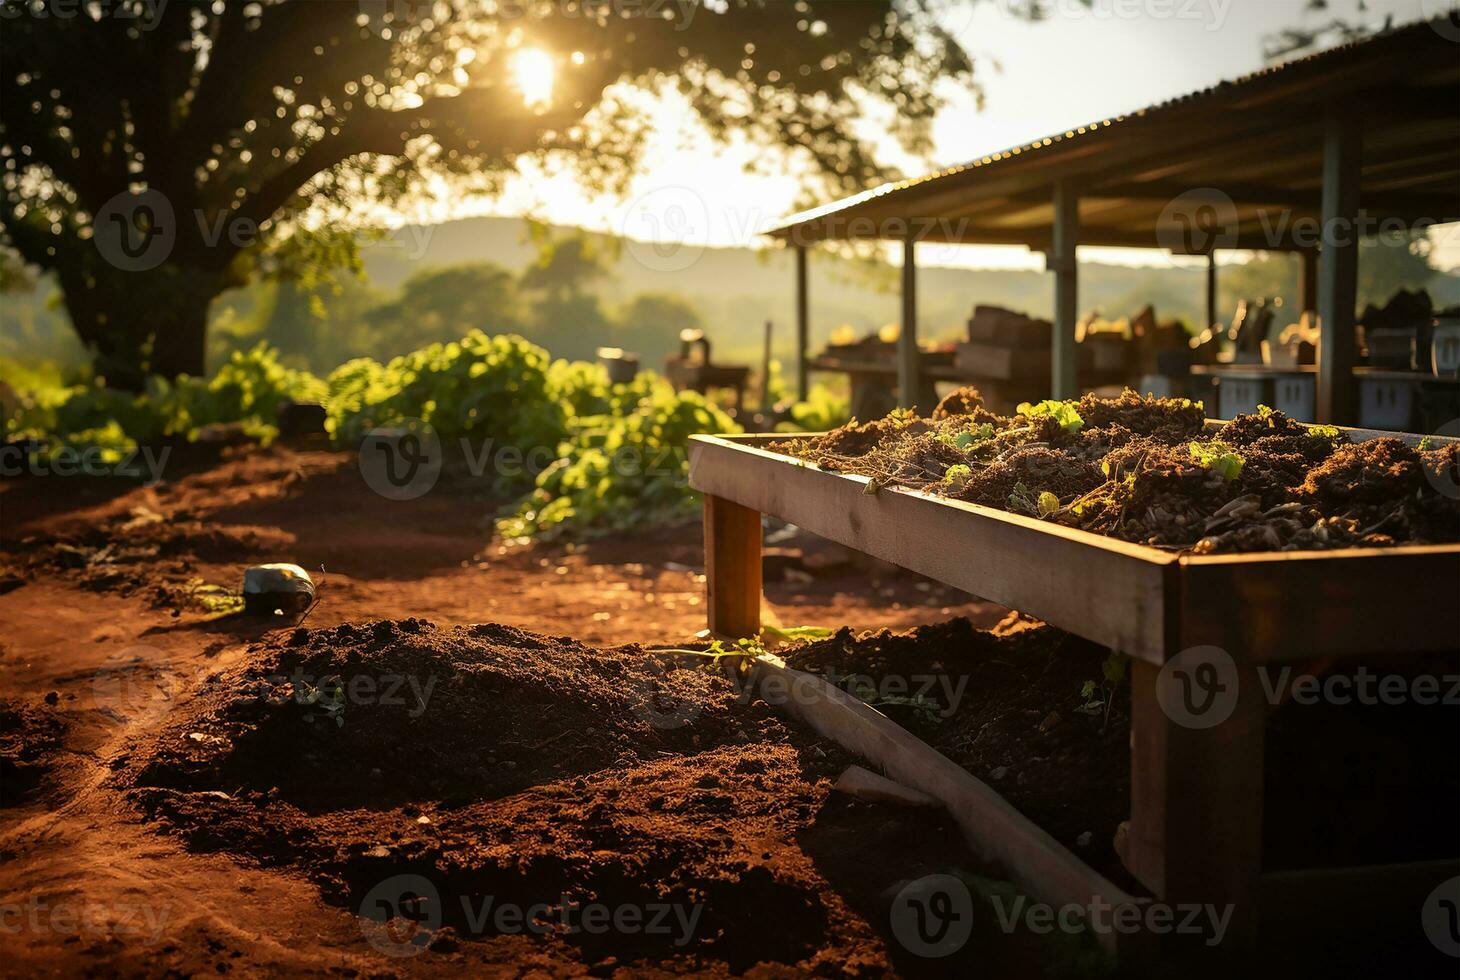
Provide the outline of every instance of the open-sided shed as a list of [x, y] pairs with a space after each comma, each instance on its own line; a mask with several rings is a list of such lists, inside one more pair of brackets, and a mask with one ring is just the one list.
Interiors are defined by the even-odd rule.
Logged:
[[[1302, 305], [1320, 315], [1318, 410], [1320, 421], [1351, 424], [1355, 415], [1355, 324], [1358, 242], [1362, 236], [1460, 221], [1460, 14], [1404, 26], [1124, 115], [1098, 121], [930, 175], [892, 183], [792, 216], [770, 233], [797, 249], [798, 381], [805, 394], [809, 327], [807, 248], [827, 240], [889, 240], [903, 243], [903, 325], [898, 354], [898, 377], [904, 405], [918, 392], [916, 243], [1020, 244], [1045, 253], [1056, 283], [1051, 392], [1058, 398], [1077, 394], [1075, 324], [1078, 314], [1078, 245], [1163, 248], [1179, 254], [1212, 256], [1222, 248], [1298, 252], [1304, 264]], [[1208, 310], [1215, 306], [1215, 260], [1208, 275]]]

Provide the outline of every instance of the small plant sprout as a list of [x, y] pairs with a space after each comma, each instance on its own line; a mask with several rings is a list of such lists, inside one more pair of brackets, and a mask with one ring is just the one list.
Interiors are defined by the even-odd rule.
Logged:
[[972, 476], [972, 470], [968, 465], [958, 464], [949, 468], [945, 474], [944, 480], [950, 490], [954, 492], [963, 490]]
[[1018, 482], [1008, 499], [1009, 509], [1013, 511], [1027, 513], [1042, 519], [1047, 519], [1056, 515], [1061, 511], [1062, 506], [1057, 495], [1050, 491], [1032, 492], [1024, 483]]
[[1427, 434], [1420, 439], [1417, 447], [1418, 451], [1424, 452], [1433, 448], [1434, 442], [1433, 437]]
[[1335, 447], [1348, 442], [1341, 430], [1337, 426], [1329, 425], [1315, 424], [1307, 426], [1307, 434], [1314, 438], [1326, 440]]
[[1239, 477], [1245, 464], [1244, 458], [1227, 444], [1219, 439], [1206, 442], [1190, 442], [1189, 447], [1191, 458], [1201, 466], [1221, 476], [1224, 481], [1231, 482]]
[[967, 431], [959, 434], [954, 438], [953, 443], [958, 449], [966, 451], [981, 443], [992, 439], [994, 435], [994, 427], [988, 423], [982, 423]]
[[1046, 417], [1053, 418], [1066, 433], [1077, 433], [1084, 427], [1085, 422], [1076, 409], [1074, 401], [1045, 400], [1036, 404], [1022, 403], [1017, 408], [1018, 414], [1030, 419], [1036, 419]]
[[1113, 652], [1102, 663], [1101, 668], [1102, 676], [1101, 680], [1086, 680], [1082, 686], [1080, 694], [1083, 702], [1076, 710], [1080, 713], [1100, 717], [1102, 731], [1108, 726], [1116, 688], [1126, 675], [1129, 658], [1124, 654]]

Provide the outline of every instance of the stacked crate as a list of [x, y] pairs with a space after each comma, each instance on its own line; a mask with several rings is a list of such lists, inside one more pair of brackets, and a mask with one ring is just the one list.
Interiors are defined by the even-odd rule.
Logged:
[[1052, 326], [1050, 322], [998, 307], [978, 305], [968, 323], [968, 341], [958, 345], [954, 366], [978, 387], [987, 405], [996, 412], [1012, 412], [1020, 401], [1036, 401], [1048, 396], [1051, 372]]

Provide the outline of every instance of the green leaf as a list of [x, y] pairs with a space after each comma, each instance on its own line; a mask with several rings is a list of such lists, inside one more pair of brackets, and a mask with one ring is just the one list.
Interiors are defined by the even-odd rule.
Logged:
[[1065, 432], [1077, 433], [1084, 427], [1085, 422], [1076, 409], [1076, 401], [1045, 400], [1036, 404], [1022, 403], [1017, 408], [1018, 414], [1031, 419], [1046, 417], [1053, 418]]
[[1244, 458], [1224, 442], [1220, 440], [1213, 440], [1205, 443], [1193, 442], [1189, 443], [1189, 452], [1194, 461], [1222, 477], [1227, 482], [1233, 481], [1240, 475], [1245, 464]]

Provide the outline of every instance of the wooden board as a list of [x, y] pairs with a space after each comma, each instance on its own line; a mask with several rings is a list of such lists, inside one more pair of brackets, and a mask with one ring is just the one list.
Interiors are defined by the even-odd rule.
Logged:
[[[1150, 900], [1131, 896], [1093, 870], [1089, 865], [1022, 814], [993, 789], [871, 707], [824, 680], [787, 667], [773, 657], [757, 658], [750, 681], [758, 696], [865, 759], [890, 778], [939, 800], [954, 818], [973, 850], [982, 858], [999, 863], [1016, 886], [1039, 901], [1058, 907], [1069, 905], [1088, 906], [1095, 899], [1112, 906], [1137, 905]], [[1109, 948], [1130, 937], [1110, 932], [1097, 936]]]
[[988, 508], [904, 490], [884, 490], [874, 495], [866, 493], [867, 478], [826, 472], [814, 466], [756, 447], [771, 437], [694, 437], [690, 446], [690, 485], [699, 491], [790, 522], [816, 534], [1000, 604], [1019, 609], [1056, 626], [1140, 658], [1162, 663], [1164, 652], [1166, 579], [1178, 567], [1176, 558], [1163, 552]]
[[1450, 611], [1460, 593], [1460, 545], [1421, 545], [1386, 548], [1183, 557], [1011, 513], [913, 491], [886, 489], [869, 496], [866, 477], [827, 472], [807, 462], [765, 451], [764, 444], [786, 436], [693, 437], [690, 448], [690, 483], [694, 488], [801, 526], [808, 531], [997, 603], [1015, 608], [1093, 641], [1158, 665], [1193, 643], [1222, 646], [1258, 663], [1381, 652], [1455, 648], [1460, 639]]
[[974, 376], [1001, 380], [1047, 378], [1051, 362], [1051, 351], [1047, 349], [1017, 348], [981, 342], [965, 342], [958, 345], [954, 365]]

